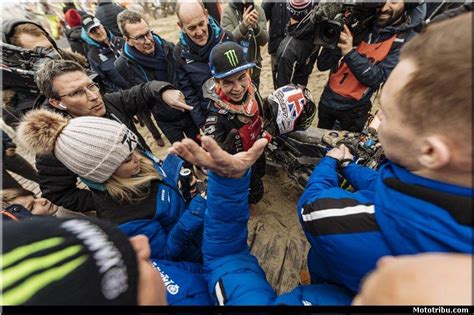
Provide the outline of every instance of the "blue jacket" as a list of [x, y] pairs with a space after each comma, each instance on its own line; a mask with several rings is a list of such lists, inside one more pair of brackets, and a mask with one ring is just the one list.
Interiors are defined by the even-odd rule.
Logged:
[[208, 288], [213, 300], [220, 305], [276, 305], [280, 304], [297, 305], [348, 305], [351, 301], [351, 294], [343, 288], [333, 285], [322, 285], [300, 286], [289, 292], [278, 297], [267, 281], [264, 272], [259, 265], [257, 260], [250, 252], [247, 242], [247, 225], [249, 217], [248, 196], [248, 190], [250, 179], [250, 171], [240, 179], [223, 178], [211, 172], [209, 173], [207, 210], [205, 216], [203, 245], [204, 269], [208, 278]]
[[179, 179], [179, 171], [184, 161], [173, 155], [168, 155], [163, 164], [162, 168], [155, 162], [155, 167], [161, 172], [164, 181], [158, 187], [156, 198], [156, 205], [153, 217], [149, 218], [148, 216], [129, 220], [119, 225], [120, 229], [131, 237], [136, 235], [143, 234], [147, 236], [150, 243], [151, 253], [150, 257], [156, 259], [200, 261], [201, 255], [200, 247], [204, 214], [206, 207], [206, 201], [200, 194], [193, 198], [189, 204], [186, 203], [177, 187], [177, 183]]
[[[414, 30], [423, 19], [426, 10], [424, 4], [411, 11], [403, 24], [396, 27], [392, 26], [388, 26], [380, 29], [375, 26], [364, 35], [363, 41], [369, 44], [381, 43], [390, 39], [393, 35], [397, 35], [396, 39], [384, 60], [379, 63], [373, 63], [365, 56], [360, 54], [354, 49], [341, 59], [341, 64], [346, 63], [350, 70], [357, 79], [357, 80], [368, 88], [363, 96], [359, 101], [345, 97], [333, 91], [327, 83], [320, 100], [320, 105], [339, 110], [345, 110], [350, 109], [356, 106], [362, 106], [371, 102], [370, 99], [373, 94], [387, 79], [391, 72], [398, 62], [401, 48], [405, 43], [415, 36], [416, 32]], [[333, 50], [327, 49], [322, 49], [317, 61], [317, 66], [320, 71], [324, 71], [328, 70], [335, 71], [342, 56], [340, 49]]]
[[211, 172], [209, 176], [208, 200], [209, 208], [205, 215], [205, 226], [203, 246], [204, 265], [187, 262], [180, 262], [152, 259], [151, 263], [160, 273], [167, 292], [167, 301], [169, 305], [272, 305], [276, 304], [299, 305], [348, 305], [351, 301], [351, 293], [343, 288], [333, 285], [322, 285], [300, 286], [288, 293], [278, 297], [273, 290], [267, 280], [255, 257], [250, 254], [247, 244], [247, 224], [249, 216], [248, 205], [248, 190], [250, 179], [250, 173], [239, 179], [233, 179], [223, 178]]
[[384, 255], [407, 255], [428, 252], [440, 252], [473, 253], [472, 189], [440, 182], [418, 176], [401, 167], [389, 162], [377, 172], [353, 163], [343, 169], [343, 175], [357, 191], [353, 193], [339, 188], [335, 159], [328, 157], [322, 159], [313, 172], [303, 194], [298, 203], [298, 214], [305, 233], [312, 247], [312, 260], [310, 259], [309, 268], [312, 275], [312, 281], [342, 284], [356, 293], [359, 288], [361, 279], [374, 268], [377, 260]]
[[167, 301], [170, 306], [178, 305], [212, 305], [211, 299], [207, 289], [207, 281], [202, 269], [202, 264], [187, 262], [179, 262], [153, 259], [151, 261], [153, 267], [159, 271], [165, 287], [166, 289]]
[[120, 56], [123, 48], [124, 42], [122, 38], [114, 36], [113, 34], [109, 32], [109, 39], [110, 45], [107, 46], [97, 42], [91, 38], [83, 28], [81, 30], [81, 37], [87, 44], [89, 48], [87, 56], [92, 69], [99, 74], [108, 92], [116, 92], [128, 88], [128, 84], [124, 77], [118, 72], [114, 65], [115, 60]]
[[175, 60], [177, 60], [179, 65], [177, 74], [179, 82], [177, 88], [183, 92], [185, 96], [187, 104], [193, 106], [191, 114], [197, 126], [202, 127], [206, 119], [207, 107], [210, 102], [203, 97], [202, 88], [205, 81], [212, 77], [209, 66], [209, 54], [214, 46], [221, 42], [229, 41], [233, 41], [233, 37], [231, 33], [223, 30], [213, 18], [209, 16], [209, 40], [205, 47], [197, 47], [188, 37], [184, 32], [180, 32], [179, 41], [175, 48], [174, 53]]

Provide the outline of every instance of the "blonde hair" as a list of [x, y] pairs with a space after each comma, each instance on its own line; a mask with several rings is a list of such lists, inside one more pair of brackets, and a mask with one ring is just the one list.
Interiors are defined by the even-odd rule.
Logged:
[[140, 154], [135, 152], [139, 157], [140, 167], [140, 172], [135, 176], [128, 178], [123, 178], [113, 175], [104, 183], [107, 191], [113, 199], [120, 202], [132, 203], [137, 203], [147, 197], [149, 192], [148, 187], [149, 183], [154, 180], [159, 180], [161, 179], [154, 167], [152, 161], [151, 161]]
[[15, 199], [19, 198], [20, 197], [26, 197], [31, 196], [35, 198], [35, 194], [32, 192], [23, 188], [12, 188], [8, 189], [5, 189], [1, 191], [0, 192], [0, 197], [2, 209], [3, 208], [7, 207], [13, 204], [15, 204]]

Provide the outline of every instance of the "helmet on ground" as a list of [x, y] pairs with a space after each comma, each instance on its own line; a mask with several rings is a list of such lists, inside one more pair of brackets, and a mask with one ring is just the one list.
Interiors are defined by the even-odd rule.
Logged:
[[270, 120], [272, 125], [276, 127], [274, 131], [275, 135], [279, 135], [298, 130], [305, 130], [311, 125], [316, 113], [316, 106], [313, 101], [310, 91], [306, 89], [303, 90], [293, 85], [286, 85], [276, 90], [267, 98], [266, 107], [266, 118]]

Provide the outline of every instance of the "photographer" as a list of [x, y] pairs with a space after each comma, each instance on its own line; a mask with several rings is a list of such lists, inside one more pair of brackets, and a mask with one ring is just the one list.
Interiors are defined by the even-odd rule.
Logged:
[[[383, 82], [384, 83], [392, 70], [398, 62], [400, 50], [403, 44], [412, 38], [415, 34], [414, 28], [421, 22], [422, 14], [416, 14], [420, 9], [415, 4], [402, 1], [393, 2], [388, 1], [376, 9], [376, 17], [371, 28], [366, 31], [361, 42], [355, 48], [353, 36], [349, 27], [345, 24], [338, 43], [338, 48], [334, 50], [328, 49], [323, 49], [318, 59], [317, 66], [320, 71], [331, 70], [328, 82], [321, 97], [318, 115], [319, 119], [318, 128], [333, 129], [336, 120], [340, 122], [342, 130], [361, 132], [372, 106], [370, 98]], [[412, 8], [417, 9], [412, 13]]]
[[[77, 62], [84, 67], [88, 66], [85, 58], [79, 54], [60, 49], [54, 40], [41, 25], [28, 20], [16, 19], [5, 19], [2, 24], [2, 42], [8, 44], [30, 50], [36, 54], [45, 56], [45, 60], [52, 59], [58, 59], [71, 60]], [[20, 85], [5, 85], [5, 76], [11, 75], [3, 71], [4, 76], [3, 93], [3, 101], [2, 112], [4, 120], [7, 124], [13, 127], [18, 123], [24, 113], [33, 107], [39, 94], [34, 86], [33, 78], [31, 76], [31, 82], [33, 88], [26, 88], [24, 82], [18, 84]], [[3, 57], [5, 64], [7, 50], [3, 49]], [[19, 63], [23, 60], [15, 60], [14, 63]], [[29, 63], [33, 60], [24, 60], [25, 63]], [[19, 71], [25, 70], [20, 67]], [[19, 79], [24, 80], [24, 78]]]

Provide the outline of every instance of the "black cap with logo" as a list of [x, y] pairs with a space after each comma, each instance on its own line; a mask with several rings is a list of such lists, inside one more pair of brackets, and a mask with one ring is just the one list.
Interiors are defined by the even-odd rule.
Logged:
[[234, 42], [228, 42], [218, 43], [212, 50], [210, 54], [209, 60], [209, 64], [211, 71], [211, 73], [214, 78], [221, 79], [242, 71], [256, 66], [255, 63], [251, 63], [247, 61], [245, 57], [243, 48], [238, 44]]

